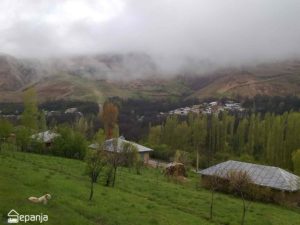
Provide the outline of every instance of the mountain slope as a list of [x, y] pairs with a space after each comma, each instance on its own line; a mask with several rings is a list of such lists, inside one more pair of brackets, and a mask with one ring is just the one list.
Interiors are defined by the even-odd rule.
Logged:
[[277, 95], [296, 95], [300, 96], [300, 61], [286, 61], [288, 62], [260, 65], [243, 69], [230, 69], [217, 71], [216, 73], [208, 76], [187, 78], [187, 84], [193, 88], [194, 92], [191, 97], [197, 97], [201, 98], [214, 96], [215, 97], [225, 97], [223, 96], [234, 97], [240, 96], [247, 97], [252, 97], [259, 94], [272, 96]]
[[34, 71], [30, 66], [23, 63], [19, 60], [10, 56], [2, 55], [0, 55], [0, 90], [5, 91], [13, 91], [17, 90], [27, 84], [36, 77], [35, 69]]
[[144, 54], [105, 54], [107, 55], [85, 56], [68, 58], [41, 60], [22, 60], [7, 56], [0, 56], [0, 101], [22, 101], [22, 91], [34, 85], [38, 93], [40, 101], [54, 100], [64, 98], [70, 99], [91, 100], [101, 102], [111, 96], [157, 99], [163, 98], [174, 99], [217, 97], [252, 97], [256, 95], [300, 95], [300, 60], [294, 60], [262, 64], [247, 67], [219, 69], [209, 73], [191, 72], [182, 71], [175, 74], [167, 74], [161, 71], [150, 57]]

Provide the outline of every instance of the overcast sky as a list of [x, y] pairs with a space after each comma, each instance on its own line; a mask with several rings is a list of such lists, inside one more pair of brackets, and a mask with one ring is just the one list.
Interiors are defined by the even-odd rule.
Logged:
[[55, 56], [66, 54], [85, 54], [111, 52], [118, 52], [141, 51], [156, 55], [161, 55], [175, 57], [187, 57], [209, 60], [215, 62], [244, 62], [258, 60], [282, 59], [300, 55], [300, 0], [0, 0], [0, 52], [23, 57]]

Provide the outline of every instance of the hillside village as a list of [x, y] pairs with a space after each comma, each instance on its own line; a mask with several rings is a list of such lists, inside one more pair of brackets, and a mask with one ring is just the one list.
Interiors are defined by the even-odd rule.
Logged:
[[171, 115], [186, 116], [190, 113], [199, 114], [212, 114], [217, 115], [221, 112], [225, 111], [231, 113], [241, 113], [245, 111], [245, 108], [242, 107], [240, 103], [232, 101], [226, 101], [224, 104], [220, 101], [213, 101], [211, 102], [206, 102], [199, 104], [175, 109], [165, 113], [161, 111], [160, 115], [166, 115], [164, 114]]
[[0, 162], [0, 224], [39, 225], [300, 225], [300, 0], [275, 1], [271, 0], [215, 0], [148, 0], [0, 0]]

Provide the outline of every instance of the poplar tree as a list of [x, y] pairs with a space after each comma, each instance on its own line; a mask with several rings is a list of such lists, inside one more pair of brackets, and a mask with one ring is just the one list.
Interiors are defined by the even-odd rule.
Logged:
[[207, 128], [206, 119], [208, 118], [204, 117], [196, 116], [197, 117], [190, 118], [191, 133], [192, 141], [192, 145], [196, 154], [196, 168], [197, 172], [199, 168], [199, 160], [201, 149], [202, 151], [204, 150], [207, 133]]
[[293, 163], [293, 171], [298, 175], [300, 175], [300, 149], [299, 149], [297, 150], [293, 153], [292, 159]]
[[178, 125], [178, 120], [177, 116], [171, 116], [169, 117], [168, 117], [163, 127], [163, 143], [168, 145], [173, 148], [175, 148], [177, 147], [175, 143], [174, 142], [174, 138], [176, 129]]
[[160, 144], [162, 133], [162, 127], [160, 126], [152, 126], [154, 127], [150, 127], [149, 131], [148, 140], [149, 144], [153, 146], [158, 145]]
[[37, 130], [38, 128], [38, 119], [39, 115], [37, 103], [37, 98], [35, 89], [31, 88], [30, 88], [25, 91], [23, 96], [24, 110], [22, 114], [21, 121], [22, 125], [33, 130]]
[[247, 154], [252, 155], [253, 155], [255, 143], [255, 132], [257, 132], [257, 130], [255, 130], [255, 116], [256, 115], [252, 114], [249, 119], [248, 133], [247, 138]]
[[0, 144], [6, 140], [13, 130], [13, 126], [8, 120], [0, 118]]
[[102, 122], [103, 120], [105, 135], [106, 135], [106, 139], [110, 139], [113, 137], [113, 133], [116, 125], [118, 121], [118, 117], [119, 111], [117, 106], [111, 102], [108, 102], [108, 101], [104, 103], [103, 110], [101, 116]]

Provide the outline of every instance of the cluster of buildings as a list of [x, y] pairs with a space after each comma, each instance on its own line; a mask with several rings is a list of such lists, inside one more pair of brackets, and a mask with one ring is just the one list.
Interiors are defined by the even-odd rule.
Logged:
[[58, 111], [44, 111], [47, 117], [48, 116], [59, 116], [63, 114], [75, 114], [79, 116], [83, 116], [83, 114], [76, 108], [70, 108], [66, 109], [64, 112]]
[[[43, 110], [44, 113], [46, 117], [60, 116], [67, 115], [72, 115], [80, 117], [83, 116], [83, 113], [81, 112], [76, 108], [69, 108], [64, 111], [60, 111], [56, 110], [57, 111], [52, 110], [52, 111]], [[21, 117], [21, 111], [20, 113], [17, 109], [13, 114], [4, 114], [3, 115], [2, 110], [0, 110], [0, 117], [9, 119], [14, 120], [19, 120]]]
[[242, 112], [245, 110], [241, 105], [241, 103], [234, 102], [232, 101], [228, 101], [224, 103], [216, 101], [212, 101], [214, 102], [205, 103], [207, 102], [201, 104], [195, 105], [188, 107], [179, 108], [174, 110], [172, 110], [166, 113], [161, 112], [160, 114], [162, 115], [166, 114], [171, 115], [175, 115], [186, 116], [190, 113], [201, 114], [218, 114], [223, 111], [232, 112]]
[[[148, 164], [150, 156], [150, 152], [154, 151], [153, 150], [153, 149], [147, 147], [131, 141], [126, 140], [123, 136], [118, 137], [120, 138], [116, 138], [110, 139], [105, 141], [104, 146], [104, 150], [111, 153], [120, 153], [124, 150], [124, 146], [127, 144], [131, 144], [130, 145], [135, 147], [138, 153], [145, 164]], [[55, 138], [60, 136], [60, 134], [53, 131], [48, 130], [44, 132], [37, 133], [31, 136], [32, 139], [39, 141], [45, 144], [46, 147], [50, 147], [54, 141]], [[97, 150], [99, 149], [99, 145], [97, 143], [93, 143], [88, 146], [88, 148], [93, 150]]]

